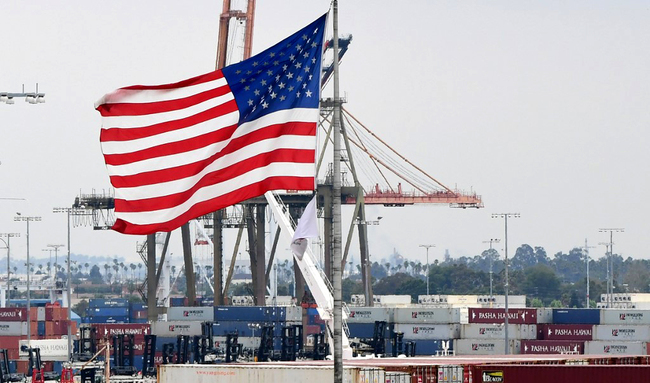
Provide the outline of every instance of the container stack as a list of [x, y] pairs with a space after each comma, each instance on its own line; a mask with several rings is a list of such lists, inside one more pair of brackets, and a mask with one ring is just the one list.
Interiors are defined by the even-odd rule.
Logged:
[[[468, 323], [462, 325], [461, 338], [458, 342], [455, 350], [457, 355], [476, 355], [505, 354], [506, 349], [505, 332], [505, 309], [499, 308], [468, 308]], [[537, 309], [514, 308], [508, 310], [508, 334], [509, 352], [514, 353], [520, 353], [522, 340], [532, 340], [537, 338], [537, 330], [538, 314]]]
[[88, 323], [130, 323], [129, 304], [128, 299], [116, 298], [111, 299], [89, 299], [89, 306], [87, 312]]
[[393, 331], [403, 334], [403, 343], [412, 342], [416, 343], [415, 355], [435, 355], [442, 351], [452, 350], [456, 347], [456, 343], [460, 336], [460, 308], [420, 307], [416, 308], [394, 308], [392, 313]]
[[612, 354], [635, 355], [647, 355], [647, 344], [650, 340], [650, 311], [644, 310], [602, 309], [600, 312], [600, 323], [593, 327], [593, 340], [585, 342], [585, 354]]

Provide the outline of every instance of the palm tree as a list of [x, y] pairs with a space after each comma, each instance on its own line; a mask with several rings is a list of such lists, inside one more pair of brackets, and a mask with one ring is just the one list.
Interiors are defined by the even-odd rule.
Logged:
[[384, 264], [384, 265], [386, 269], [387, 275], [391, 274], [390, 273], [391, 264], [388, 262]]
[[134, 280], [135, 278], [135, 274], [134, 274], [137, 267], [134, 263], [131, 263], [129, 266], [132, 271], [131, 279]]
[[143, 264], [142, 263], [138, 263], [137, 268], [138, 266], [139, 272], [138, 280], [139, 279], [141, 279], [141, 270], [143, 266]]
[[84, 265], [85, 269], [86, 267], [87, 275], [89, 275], [89, 265], [90, 267], [89, 263], [86, 262]]
[[107, 282], [110, 283], [110, 277], [108, 272], [110, 268], [110, 267], [107, 263], [105, 264], [104, 265], [105, 273], [105, 277], [107, 277]]

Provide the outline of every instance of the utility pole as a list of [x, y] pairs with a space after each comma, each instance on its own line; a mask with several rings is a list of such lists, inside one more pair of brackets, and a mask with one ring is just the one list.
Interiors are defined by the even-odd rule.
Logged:
[[610, 270], [608, 281], [609, 292], [608, 293], [608, 307], [612, 307], [613, 300], [614, 278], [614, 266], [613, 261], [614, 263], [613, 254], [613, 232], [624, 232], [624, 228], [601, 228], [598, 232], [609, 232], [610, 236], [609, 247], [609, 264], [611, 265]]
[[495, 213], [497, 214], [492, 214], [492, 218], [504, 218], [505, 224], [505, 285], [504, 283], [505, 291], [505, 321], [504, 325], [505, 345], [505, 354], [508, 355], [509, 353], [509, 344], [508, 331], [509, 317], [508, 319], [509, 312], [508, 307], [509, 309], [509, 299], [508, 294], [509, 290], [508, 267], [509, 269], [508, 258], [508, 226], [507, 222], [509, 217], [516, 218], [520, 217], [520, 213]]
[[429, 266], [429, 248], [437, 246], [434, 244], [430, 244], [428, 245], [419, 245], [419, 247], [423, 247], [426, 248], [426, 259], [427, 267], [426, 282], [427, 294], [427, 298], [430, 294], [429, 289], [429, 271], [430, 273]]
[[490, 246], [489, 251], [489, 266], [490, 286], [490, 306], [492, 306], [493, 298], [493, 243], [499, 243], [501, 239], [491, 239], [488, 241], [483, 241], [483, 243], [489, 243]]
[[589, 254], [589, 248], [595, 248], [595, 246], [588, 246], [587, 242], [587, 238], [585, 238], [585, 245], [582, 249], [585, 257], [586, 267], [586, 308], [590, 308], [590, 284], [589, 267], [590, 269], [589, 263], [590, 259]]

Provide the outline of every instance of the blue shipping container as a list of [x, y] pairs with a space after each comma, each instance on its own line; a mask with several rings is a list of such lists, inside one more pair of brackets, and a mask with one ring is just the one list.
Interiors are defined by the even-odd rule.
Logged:
[[271, 322], [284, 321], [286, 316], [286, 308], [282, 307], [262, 306], [217, 306], [215, 308], [214, 317], [215, 321], [237, 321], [260, 322]]
[[176, 347], [177, 339], [176, 337], [157, 337], [156, 340], [156, 348], [155, 348], [157, 352], [162, 352], [163, 350], [163, 345], [169, 343], [173, 343], [175, 348]]
[[273, 326], [274, 330], [273, 332], [274, 336], [281, 336], [284, 323], [278, 322], [256, 322], [234, 321], [220, 321], [213, 324], [213, 336], [224, 336], [229, 333], [236, 333], [243, 337], [257, 337], [261, 336], [261, 326]]
[[129, 316], [129, 311], [128, 307], [96, 307], [94, 308], [88, 308], [88, 316]]
[[584, 309], [553, 309], [553, 324], [587, 324], [600, 325], [600, 309]]
[[134, 311], [143, 310], [147, 309], [147, 305], [144, 303], [131, 303], [130, 306], [131, 311]]
[[129, 321], [129, 317], [127, 316], [94, 316], [92, 317], [88, 317], [88, 323], [130, 323]]
[[[374, 334], [374, 330], [375, 324], [373, 323], [348, 323], [348, 327], [350, 332], [350, 337], [353, 338], [357, 337], [360, 338], [373, 338]], [[389, 326], [386, 326], [385, 337], [389, 338], [390, 335]]]
[[38, 336], [45, 336], [46, 328], [45, 323], [47, 322], [41, 321], [39, 322], [37, 322], [37, 332]]
[[[414, 342], [416, 346], [415, 347], [415, 355], [427, 355], [431, 356], [436, 355], [437, 352], [443, 350], [442, 344], [442, 340], [419, 340], [403, 339], [404, 349], [407, 342]], [[392, 354], [392, 342], [387, 339], [386, 352], [387, 356]], [[449, 350], [453, 350], [453, 340], [449, 340]]]
[[113, 308], [117, 307], [128, 308], [129, 304], [128, 300], [123, 298], [107, 299], [99, 299], [95, 298], [89, 300], [89, 308], [109, 307], [113, 307]]

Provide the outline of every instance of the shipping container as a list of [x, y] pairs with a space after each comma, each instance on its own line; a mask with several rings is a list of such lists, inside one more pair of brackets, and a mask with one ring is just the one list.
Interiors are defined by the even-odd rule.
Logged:
[[89, 316], [91, 317], [87, 317], [88, 323], [97, 323], [95, 324], [104, 323], [108, 323], [112, 324], [119, 323], [129, 323], [130, 321], [128, 316]]
[[[468, 308], [468, 319], [469, 323], [505, 323], [505, 309], [475, 308]], [[523, 309], [519, 308], [517, 309], [508, 309], [508, 320], [509, 324], [537, 324], [537, 309]]]
[[142, 336], [146, 335], [151, 334], [151, 326], [148, 324], [92, 324], [91, 326], [97, 329], [96, 333], [98, 338], [111, 337], [115, 335], [128, 334], [126, 335]]
[[214, 321], [240, 321], [263, 322], [271, 322], [284, 321], [286, 316], [286, 308], [284, 307], [247, 306], [218, 306], [214, 308]]
[[586, 341], [584, 354], [601, 355], [615, 354], [618, 355], [647, 355], [646, 342], [622, 341]]
[[207, 321], [211, 322], [214, 321], [214, 311], [215, 311], [213, 307], [169, 307], [167, 310], [167, 319], [171, 321]]
[[543, 324], [538, 326], [538, 339], [543, 340], [579, 340], [584, 341], [593, 339], [593, 325], [585, 324], [575, 324], [571, 325], [565, 324]]
[[[196, 365], [187, 364], [183, 365], [161, 365], [158, 374], [158, 383], [175, 383], [182, 382], [205, 383], [214, 383], [216, 378], [220, 383], [236, 383], [253, 382], [276, 383], [302, 383], [329, 382], [334, 380], [334, 371], [333, 366], [308, 366], [275, 364], [269, 365], [265, 364], [229, 365]], [[382, 383], [386, 381], [385, 374], [382, 369], [344, 366], [342, 381], [346, 383], [356, 383], [373, 382]]]
[[18, 322], [27, 320], [27, 312], [25, 308], [0, 308], [0, 322]]
[[650, 341], [650, 326], [644, 325], [595, 325], [593, 331], [593, 340], [611, 340], [616, 341], [620, 340], [629, 341]]
[[553, 309], [553, 324], [600, 324], [600, 309], [590, 309], [586, 308], [584, 309]]
[[421, 307], [419, 308], [393, 308], [393, 321], [396, 323], [428, 323], [443, 324], [460, 323], [460, 308], [425, 308]]
[[[348, 323], [348, 327], [350, 332], [350, 338], [373, 338], [375, 325], [374, 323]], [[389, 339], [391, 333], [390, 328], [392, 326], [386, 326], [384, 336]]]
[[650, 311], [640, 310], [605, 309], [600, 309], [600, 324], [609, 324], [614, 325], [619, 324], [646, 325], [650, 325]]
[[174, 337], [180, 335], [198, 336], [202, 335], [201, 322], [181, 321], [169, 321], [165, 322], [161, 321], [151, 322], [151, 328], [152, 334], [163, 337]]
[[[251, 349], [255, 349], [259, 348], [260, 343], [261, 339], [259, 336], [255, 337], [244, 337], [240, 336], [238, 339], [238, 343], [242, 345], [243, 348]], [[216, 348], [225, 348], [227, 338], [224, 336], [213, 336], [214, 343]]]
[[46, 312], [45, 307], [38, 307], [37, 310], [36, 320], [39, 321], [45, 321], [46, 319]]
[[[456, 341], [452, 339], [446, 340], [433, 340], [411, 339], [403, 339], [403, 344], [405, 348], [407, 343], [412, 342], [415, 344], [415, 355], [424, 356], [434, 356], [440, 354], [444, 352], [446, 346], [449, 352], [453, 351], [454, 341]], [[392, 355], [393, 346], [391, 341], [388, 339], [386, 346], [386, 355]]]
[[92, 317], [95, 316], [129, 316], [129, 311], [128, 307], [96, 307], [94, 308], [88, 308], [88, 315]]
[[584, 342], [578, 341], [554, 340], [521, 340], [521, 354], [583, 354], [584, 350]]
[[19, 356], [26, 359], [29, 355], [27, 351], [22, 351], [23, 346], [35, 348], [39, 348], [40, 352], [41, 360], [46, 361], [68, 361], [68, 343], [67, 339], [33, 340], [30, 341], [26, 340], [20, 340], [21, 349]]
[[[382, 307], [354, 307], [350, 309], [350, 313], [347, 319], [347, 323], [367, 323], [365, 324], [373, 323], [373, 324], [377, 321], [382, 321], [391, 322], [392, 320], [391, 314], [392, 310], [388, 308]], [[316, 309], [307, 309], [311, 311]]]
[[549, 308], [537, 308], [537, 324], [540, 324], [553, 323], [553, 309]]
[[290, 307], [286, 307], [285, 320], [288, 321], [297, 321], [302, 322], [303, 311], [302, 307], [298, 306], [288, 306]]
[[128, 299], [119, 298], [109, 299], [100, 299], [94, 298], [96, 299], [90, 299], [88, 307], [91, 308], [128, 308], [129, 304]]
[[[483, 339], [505, 339], [505, 330], [506, 328], [504, 324], [463, 324], [461, 327], [460, 338]], [[508, 335], [510, 339], [537, 339], [537, 325], [528, 325], [508, 324]]]
[[[466, 339], [457, 339], [454, 348], [456, 355], [505, 355], [505, 340]], [[516, 354], [520, 353], [520, 341], [518, 340], [509, 339], [509, 350], [510, 354]]]
[[415, 339], [456, 339], [460, 337], [460, 324], [404, 324], [400, 323], [394, 325], [394, 332], [401, 332], [404, 334], [404, 338]]
[[261, 336], [261, 328], [264, 326], [271, 326], [274, 328], [273, 332], [275, 336], [280, 336], [284, 325], [282, 322], [256, 322], [234, 321], [221, 321], [213, 323], [213, 335], [218, 336], [226, 335], [230, 333], [236, 333], [240, 336]]
[[471, 365], [473, 383], [515, 382], [538, 383], [553, 381], [554, 382], [588, 383], [613, 382], [642, 382], [647, 381], [650, 371], [650, 366], [644, 365], [553, 365], [533, 364], [521, 365], [512, 364], [508, 365]]
[[16, 336], [27, 335], [28, 327], [28, 322], [0, 322], [0, 336]]

